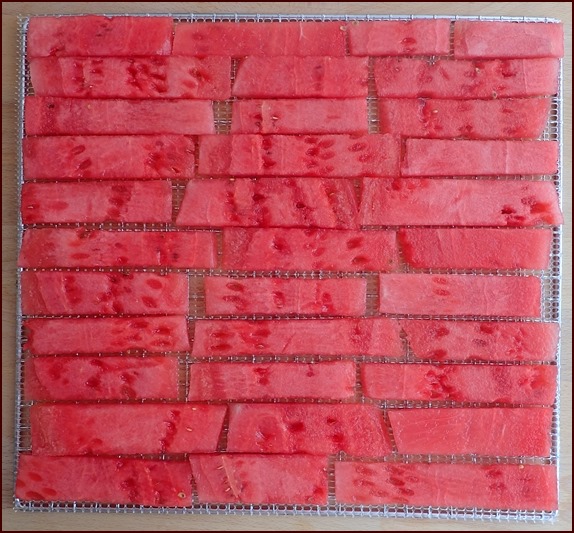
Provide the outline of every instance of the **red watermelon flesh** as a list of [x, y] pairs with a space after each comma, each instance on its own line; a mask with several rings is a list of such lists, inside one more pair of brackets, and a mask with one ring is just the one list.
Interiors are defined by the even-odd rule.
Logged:
[[19, 459], [18, 472], [16, 484], [16, 497], [25, 500], [69, 502], [95, 502], [105, 504], [129, 504], [174, 507], [186, 507], [191, 505], [191, 471], [187, 461], [164, 461], [128, 458], [86, 457], [55, 457], [26, 455], [22, 454]]
[[479, 21], [457, 20], [454, 24], [454, 58], [526, 58], [549, 57], [559, 58], [564, 56], [564, 37], [562, 24], [550, 23], [543, 24], [531, 22]]
[[273, 22], [201, 22], [183, 23], [176, 25], [173, 50], [174, 54], [197, 56], [224, 55], [237, 57], [252, 56], [345, 56], [345, 23], [340, 21], [326, 22], [309, 21], [305, 22], [284, 22]]
[[150, 134], [171, 134], [194, 135], [215, 133], [214, 119], [212, 103], [206, 100], [139, 100], [85, 99], [27, 96], [25, 102], [25, 129], [27, 135], [127, 135]]
[[371, 457], [384, 456], [392, 451], [391, 445], [381, 410], [371, 405], [353, 404], [253, 404], [230, 404], [230, 414], [227, 450], [231, 452], [260, 453], [307, 453], [315, 455], [324, 455], [335, 454], [342, 451], [352, 456], [364, 456]]
[[550, 452], [551, 442], [552, 408], [445, 408], [389, 410], [388, 414], [398, 452], [402, 454], [453, 454], [457, 455], [472, 454], [496, 456], [534, 456], [547, 457]]
[[231, 96], [230, 74], [231, 70], [231, 59], [227, 57], [210, 57], [200, 58], [169, 56], [157, 56], [155, 57], [51, 57], [30, 59], [30, 75], [34, 93], [39, 96], [94, 98], [191, 98], [225, 100]]
[[31, 407], [31, 427], [32, 451], [34, 455], [96, 455], [215, 452], [227, 407], [224, 405], [206, 405], [185, 403], [103, 404], [36, 404]]
[[231, 228], [223, 230], [223, 267], [230, 269], [255, 270], [292, 270], [373, 271], [393, 271], [398, 267], [398, 252], [395, 232], [386, 230], [378, 231], [359, 231], [303, 229], [256, 229]]
[[[449, 179], [420, 179], [398, 178], [394, 179], [364, 178], [359, 221], [361, 225], [434, 225], [477, 226], [531, 226], [552, 224], [557, 225], [563, 222], [555, 184], [549, 181]], [[423, 169], [430, 169], [423, 161], [415, 163], [417, 167]]]
[[357, 214], [358, 210], [353, 181], [346, 179], [320, 178], [283, 178], [271, 177], [256, 179], [250, 178], [228, 179], [195, 179], [188, 182], [183, 200], [177, 216], [176, 225], [203, 227], [230, 227], [234, 226], [251, 227], [315, 227], [353, 229], [357, 227]]
[[355, 394], [355, 382], [356, 376], [355, 363], [351, 361], [335, 361], [331, 362], [309, 363], [274, 362], [270, 363], [196, 363], [189, 366], [189, 390], [188, 401], [271, 399], [278, 398], [299, 398], [336, 400], [353, 398]]
[[172, 188], [168, 181], [123, 181], [53, 183], [27, 182], [22, 185], [21, 215], [23, 224], [77, 222], [158, 222], [169, 223], [172, 219]]
[[24, 179], [68, 179], [87, 178], [110, 179], [160, 178], [184, 179], [193, 177], [195, 173], [194, 160], [195, 143], [191, 137], [179, 135], [135, 136], [75, 136], [27, 137], [23, 139]]
[[232, 88], [232, 95], [241, 98], [343, 98], [366, 97], [368, 92], [368, 58], [350, 57], [258, 57], [250, 56], [240, 62]]
[[327, 458], [310, 455], [278, 455], [242, 454], [220, 454], [216, 455], [189, 455], [194, 480], [197, 488], [199, 502], [211, 503], [215, 502], [228, 503], [275, 504], [277, 503], [326, 505], [328, 492]]
[[557, 471], [554, 465], [495, 464], [490, 465], [433, 463], [395, 463], [335, 462], [335, 482], [336, 500], [341, 503], [354, 504], [399, 504], [422, 506], [499, 509], [531, 509], [551, 511], [558, 509], [557, 490]]
[[27, 359], [24, 368], [24, 396], [26, 401], [63, 400], [67, 401], [88, 400], [115, 400], [138, 399], [178, 399], [178, 360], [174, 357], [138, 357], [120, 356], [103, 357], [59, 356], [57, 357], [36, 357]]
[[465, 364], [449, 365], [372, 363], [361, 365], [361, 377], [364, 395], [368, 397], [385, 400], [420, 400], [424, 401], [445, 400], [460, 402], [493, 402], [532, 405], [550, 405], [554, 403], [556, 388], [557, 367], [552, 365], [471, 365]]
[[24, 236], [18, 264], [22, 267], [38, 267], [42, 268], [61, 267], [70, 267], [139, 266], [143, 267], [164, 266], [187, 268], [213, 268], [216, 264], [215, 234], [207, 232], [170, 232], [158, 231], [154, 232], [89, 230], [84, 228], [71, 229], [53, 228], [28, 229]]
[[559, 63], [557, 59], [471, 60], [439, 60], [430, 62], [426, 59], [402, 58], [389, 57], [376, 59], [374, 69], [378, 97], [403, 98], [422, 97], [456, 99], [491, 99], [513, 97], [523, 97], [555, 95], [558, 90], [558, 81]]
[[400, 274], [384, 274], [379, 276], [379, 309], [380, 313], [428, 315], [466, 315], [522, 317], [540, 317], [541, 309], [541, 279], [534, 276], [497, 276], [408, 274]]
[[366, 311], [366, 278], [318, 279], [249, 278], [243, 279], [223, 277], [205, 277], [204, 281], [205, 285], [205, 305], [207, 315], [234, 315], [257, 314], [286, 315], [290, 314], [328, 316], [362, 316]]
[[167, 316], [165, 317], [118, 318], [77, 318], [29, 319], [24, 321], [24, 326], [28, 332], [24, 348], [35, 355], [113, 353], [131, 351], [145, 351], [153, 353], [186, 351], [190, 349], [186, 316]]
[[559, 325], [555, 323], [470, 321], [420, 320], [401, 320], [400, 323], [414, 356], [420, 359], [427, 359], [441, 361], [458, 361], [535, 362], [554, 361], [559, 337]]
[[88, 314], [110, 315], [121, 314], [160, 314], [185, 315], [189, 310], [189, 292], [187, 275], [171, 273], [166, 275], [139, 272], [133, 273], [101, 272], [23, 271], [22, 276], [22, 312], [27, 315], [65, 315]]
[[258, 134], [307, 134], [368, 133], [367, 99], [287, 99], [285, 100], [238, 100], [233, 102], [231, 133]]
[[337, 135], [303, 136], [273, 135], [216, 135], [200, 137], [199, 174], [211, 176], [290, 176], [329, 177], [387, 176], [394, 177], [399, 174], [400, 142], [398, 137], [391, 135], [378, 135], [343, 134]]
[[381, 318], [368, 318], [366, 319], [304, 319], [275, 321], [269, 320], [203, 320], [195, 322], [195, 331], [192, 354], [195, 357], [213, 356], [217, 357], [263, 355], [311, 355], [334, 356], [367, 355], [376, 356], [401, 357], [404, 350], [397, 321]]
[[170, 55], [172, 48], [173, 19], [169, 17], [135, 17], [121, 16], [111, 17], [88, 15], [89, 16], [59, 17], [30, 17], [27, 35], [27, 57], [56, 56], [127, 56]]
[[407, 137], [489, 139], [521, 139], [526, 138], [535, 139], [541, 136], [549, 117], [551, 98], [525, 98], [486, 100], [446, 100], [417, 98], [419, 99], [379, 99], [380, 132], [398, 134]]
[[463, 228], [404, 228], [399, 230], [398, 236], [403, 258], [408, 265], [415, 268], [501, 269], [548, 269], [553, 233], [551, 229], [521, 229]]

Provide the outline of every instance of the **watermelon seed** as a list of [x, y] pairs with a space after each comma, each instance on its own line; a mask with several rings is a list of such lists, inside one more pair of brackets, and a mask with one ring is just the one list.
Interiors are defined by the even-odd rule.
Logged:
[[186, 431], [192, 432], [194, 430], [190, 427], [186, 427]]
[[184, 497], [185, 499], [186, 495], [184, 492], [179, 492], [178, 495], [178, 497], [183, 499]]

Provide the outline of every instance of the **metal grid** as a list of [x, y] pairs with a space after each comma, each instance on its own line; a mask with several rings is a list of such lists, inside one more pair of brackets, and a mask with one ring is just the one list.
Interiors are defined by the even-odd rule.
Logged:
[[[47, 512], [60, 511], [66, 512], [202, 514], [348, 516], [499, 520], [552, 521], [558, 512], [541, 511], [395, 505], [348, 505], [336, 503], [334, 487], [334, 465], [336, 461], [354, 459], [341, 453], [329, 460], [328, 476], [329, 484], [328, 506], [296, 505], [203, 504], [198, 502], [197, 492], [193, 486], [192, 505], [184, 508], [151, 507], [138, 505], [14, 500], [15, 510]], [[386, 315], [378, 314], [377, 274], [316, 271], [282, 272], [249, 272], [219, 269], [207, 270], [151, 268], [129, 268], [134, 271], [187, 272], [190, 285], [189, 330], [192, 341], [195, 320], [214, 318], [205, 314], [203, 279], [205, 275], [241, 277], [293, 277], [310, 278], [363, 277], [367, 279], [367, 316], [384, 316], [417, 319], [436, 318], [462, 320], [477, 320], [485, 317], [471, 316]], [[555, 23], [560, 21], [548, 18], [507, 17], [344, 15], [306, 15], [174, 14], [136, 14], [131, 16], [173, 16], [175, 23], [230, 21], [236, 22], [329, 21], [407, 20], [426, 18]], [[403, 272], [452, 273], [479, 275], [536, 275], [542, 280], [541, 318], [517, 320], [527, 321], [560, 322], [561, 227], [554, 228], [549, 268], [545, 271], [497, 270], [410, 269], [404, 265]], [[507, 457], [482, 457], [474, 455], [406, 455], [396, 453], [396, 445], [392, 455], [378, 460], [382, 462], [415, 462], [492, 464], [501, 463], [526, 464], [559, 464], [559, 382], [553, 415], [551, 454], [549, 458]], [[25, 333], [22, 328], [21, 297], [21, 268], [17, 273], [17, 330], [16, 393], [15, 478], [20, 453], [30, 451], [29, 402], [23, 402], [24, 360], [32, 355], [23, 352]], [[22, 141], [24, 134], [24, 96], [33, 94], [26, 57], [26, 39], [29, 17], [21, 17], [19, 34], [20, 73], [17, 97], [18, 113], [17, 146], [18, 160], [17, 173], [19, 206], [23, 180]], [[550, 117], [541, 139], [559, 141], [560, 149], [559, 169], [556, 175], [532, 178], [524, 176], [502, 177], [497, 179], [542, 179], [554, 182], [562, 204], [562, 64], [560, 64], [559, 94], [552, 99]], [[358, 377], [354, 402], [374, 403], [382, 408], [422, 408], [509, 405], [443, 401], [377, 401], [363, 397]], [[164, 224], [56, 224], [30, 225], [26, 227], [85, 227], [96, 229], [155, 231], [186, 229]], [[188, 353], [165, 354], [179, 358], [180, 378], [179, 402], [186, 400], [189, 384], [189, 366], [196, 361], [215, 361], [224, 359], [215, 357], [195, 359]], [[232, 100], [214, 102], [216, 133], [223, 134], [230, 132]], [[371, 57], [369, 64], [369, 133], [379, 132], [378, 108]], [[239, 357], [223, 358], [227, 361], [308, 361], [343, 359], [348, 357], [286, 356], [266, 356]], [[405, 356], [400, 359], [352, 356], [357, 363], [357, 374], [363, 361], [399, 361], [407, 364], [415, 361], [405, 340]], [[172, 181], [174, 220], [181, 203], [186, 181]], [[298, 319], [303, 317], [267, 316], [232, 316], [236, 319]], [[227, 428], [225, 424], [217, 450], [225, 450]], [[24, 228], [19, 215], [18, 224], [18, 250], [21, 245]], [[84, 270], [113, 271], [119, 268], [110, 267], [97, 269], [79, 268], [51, 270]], [[222, 253], [221, 231], [206, 228], [218, 235], [218, 255]], [[144, 457], [177, 460], [183, 456], [162, 455]], [[233, 81], [237, 66], [237, 60], [233, 60], [230, 76]], [[518, 321], [511, 318], [497, 317], [501, 321]], [[451, 24], [451, 49], [448, 58], [453, 56]], [[555, 361], [559, 367], [559, 346]], [[278, 402], [295, 400], [277, 399]], [[477, 364], [503, 364], [485, 362]]]

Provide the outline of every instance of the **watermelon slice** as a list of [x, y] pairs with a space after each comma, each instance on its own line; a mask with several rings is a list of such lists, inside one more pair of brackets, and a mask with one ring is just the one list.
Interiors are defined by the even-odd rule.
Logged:
[[212, 102], [204, 100], [137, 100], [85, 99], [27, 96], [25, 102], [25, 129], [27, 135], [103, 135], [168, 134], [196, 135], [215, 133]]
[[[556, 190], [554, 183], [547, 181], [448, 179], [398, 179], [364, 178], [359, 220], [361, 225], [399, 225], [516, 226], [557, 225], [563, 222]], [[421, 155], [420, 160], [413, 163], [424, 173], [430, 173], [436, 161], [428, 162], [434, 155], [427, 157]], [[480, 157], [480, 147], [473, 154], [474, 158]], [[460, 173], [461, 167], [457, 167], [452, 174]], [[421, 147], [419, 154], [423, 153], [428, 147]]]
[[358, 231], [301, 229], [254, 229], [230, 228], [223, 231], [223, 267], [230, 269], [255, 270], [281, 270], [368, 271], [394, 271], [398, 266], [398, 252], [395, 231]]
[[357, 228], [357, 205], [353, 181], [346, 179], [320, 178], [283, 178], [271, 177], [256, 179], [250, 178], [228, 179], [195, 179], [189, 181], [176, 221], [177, 225], [201, 227], [230, 227], [235, 226], [252, 227], [315, 227], [353, 229]]
[[173, 19], [169, 17], [139, 17], [119, 16], [111, 17], [86, 15], [70, 17], [30, 17], [27, 35], [27, 57], [52, 56], [127, 56], [170, 55], [172, 48]]
[[271, 399], [278, 398], [287, 398], [328, 399], [333, 400], [354, 398], [355, 380], [356, 376], [355, 363], [351, 361], [335, 361], [333, 362], [309, 363], [275, 362], [271, 363], [198, 363], [190, 365], [189, 374], [189, 401]]
[[358, 99], [298, 99], [276, 100], [238, 100], [233, 102], [231, 133], [258, 134], [309, 134], [368, 133], [367, 100]]
[[559, 337], [559, 325], [555, 323], [466, 321], [422, 320], [402, 320], [400, 323], [414, 356], [418, 358], [442, 361], [483, 361], [514, 362], [518, 361], [535, 362], [554, 361]]
[[189, 292], [187, 275], [171, 273], [166, 275], [139, 272], [135, 273], [101, 272], [23, 271], [22, 276], [22, 312], [27, 315], [65, 315], [88, 314], [110, 315], [121, 314], [160, 314], [185, 315], [189, 309]]
[[65, 229], [55, 228], [30, 229], [25, 232], [19, 259], [19, 266], [44, 268], [63, 267], [139, 266], [144, 267], [163, 266], [187, 268], [213, 268], [216, 264], [215, 234], [207, 232], [170, 232], [158, 231], [154, 232], [89, 230], [84, 228]]
[[399, 230], [398, 236], [403, 258], [407, 264], [415, 268], [504, 269], [548, 269], [553, 234], [551, 229], [528, 229], [448, 228], [435, 229], [427, 228], [407, 228]]
[[203, 22], [181, 23], [176, 26], [173, 50], [174, 54], [197, 56], [224, 55], [237, 57], [251, 56], [345, 56], [345, 36], [346, 24], [339, 21], [327, 22], [284, 22], [273, 22]]
[[407, 139], [405, 156], [403, 160], [401, 174], [407, 176], [464, 176], [483, 175], [487, 176], [506, 175], [550, 175], [558, 172], [559, 147], [556, 141], [511, 141]]
[[27, 359], [24, 368], [24, 396], [27, 401], [64, 400], [69, 401], [92, 400], [157, 399], [178, 399], [178, 360], [174, 357], [102, 357], [61, 356], [57, 357], [36, 357]]
[[557, 59], [471, 60], [439, 60], [430, 62], [424, 59], [390, 57], [375, 59], [374, 71], [377, 91], [379, 97], [402, 98], [422, 97], [460, 99], [493, 99], [505, 97], [522, 97], [555, 95], [558, 90], [558, 81], [559, 63]]
[[551, 98], [508, 98], [492, 100], [446, 100], [417, 98], [419, 99], [379, 99], [380, 131], [410, 137], [445, 138], [459, 137], [469, 139], [521, 139], [526, 138], [535, 139], [541, 136], [549, 117]]
[[42, 96], [92, 98], [192, 98], [218, 100], [225, 100], [231, 96], [231, 85], [230, 81], [231, 61], [230, 57], [210, 57], [200, 58], [169, 56], [158, 56], [154, 57], [85, 57], [59, 58], [53, 57], [30, 59], [30, 75], [35, 95]]
[[352, 134], [347, 135], [296, 136], [276, 135], [216, 135], [200, 137], [199, 173], [204, 175], [223, 176], [314, 176], [349, 177], [366, 176], [381, 177], [388, 176], [393, 177], [399, 175], [400, 138], [392, 135], [368, 135]]
[[289, 314], [327, 316], [362, 316], [366, 311], [366, 295], [367, 281], [363, 278], [324, 279], [320, 280], [313, 279], [251, 278], [242, 279], [223, 277], [207, 277], [203, 280], [205, 284], [205, 306], [207, 315], [234, 315], [257, 314], [285, 315]]
[[497, 276], [406, 274], [384, 274], [379, 276], [379, 312], [384, 313], [413, 314], [420, 315], [463, 315], [525, 317], [539, 317], [541, 312], [541, 279], [534, 276]]
[[492, 402], [534, 405], [552, 405], [555, 399], [556, 387], [557, 367], [553, 365], [526, 365], [517, 366], [457, 364], [453, 365], [404, 364], [370, 363], [361, 366], [361, 379], [365, 396], [385, 400], [449, 400], [459, 402]]
[[263, 355], [298, 355], [343, 356], [361, 355], [401, 357], [404, 352], [397, 321], [381, 318], [367, 319], [323, 319], [319, 320], [305, 319], [273, 321], [269, 320], [203, 320], [195, 322], [195, 331], [192, 355], [196, 357], [216, 356], [217, 357]]
[[227, 451], [234, 452], [259, 453], [307, 453], [315, 455], [335, 454], [342, 451], [353, 456], [365, 456], [372, 457], [383, 456], [393, 451], [381, 411], [374, 406], [358, 404], [233, 404], [229, 407], [230, 413]]
[[214, 502], [264, 504], [286, 503], [291, 504], [309, 504], [326, 505], [328, 492], [327, 467], [327, 458], [301, 454], [293, 455], [224, 454], [217, 455], [190, 455], [189, 459], [198, 493], [199, 502], [214, 503]]
[[28, 137], [23, 139], [24, 179], [66, 179], [89, 178], [107, 179], [166, 178], [183, 179], [193, 177], [195, 173], [194, 160], [195, 143], [191, 137], [162, 135], [163, 136], [82, 136]]
[[241, 98], [343, 98], [366, 97], [368, 92], [368, 58], [352, 57], [291, 57], [247, 57], [240, 62], [232, 88], [232, 95]]
[[172, 507], [186, 507], [191, 505], [191, 473], [188, 461], [164, 461], [128, 458], [82, 457], [56, 457], [21, 455], [19, 459], [18, 477], [16, 483], [16, 497], [25, 500], [69, 502], [95, 502], [105, 504], [129, 504]]
[[74, 222], [127, 222], [170, 223], [172, 219], [172, 188], [168, 181], [125, 181], [120, 182], [108, 181], [104, 182], [34, 183], [28, 182], [23, 184], [22, 189], [21, 213], [23, 224]]
[[[215, 452], [227, 407], [223, 405], [206, 405], [185, 403], [103, 404], [34, 404], [30, 410], [32, 449], [34, 455], [96, 455]], [[136, 431], [125, 430], [135, 427]]]
[[388, 414], [398, 452], [402, 454], [471, 454], [501, 456], [536, 456], [545, 457], [549, 455], [551, 444], [552, 409], [531, 407], [527, 408], [445, 408], [389, 410]]
[[470, 509], [478, 508], [495, 509], [531, 509], [551, 511], [558, 508], [557, 489], [557, 470], [555, 465], [495, 464], [491, 465], [433, 463], [389, 463], [335, 462], [335, 489], [337, 502], [352, 504], [399, 504], [447, 508], [453, 506]]
[[185, 316], [168, 316], [164, 317], [112, 318], [28, 319], [23, 323], [28, 332], [24, 348], [37, 355], [110, 353], [131, 351], [164, 352], [183, 352], [189, 350], [187, 322]]
[[564, 56], [564, 37], [562, 24], [550, 23], [542, 24], [538, 23], [490, 21], [479, 21], [457, 20], [454, 24], [454, 58], [526, 58], [549, 57], [559, 58]]
[[348, 24], [349, 47], [351, 55], [368, 56], [426, 55], [437, 56], [447, 56], [450, 51], [450, 21], [446, 19], [423, 19], [406, 21], [392, 20], [366, 22], [362, 21], [354, 21]]

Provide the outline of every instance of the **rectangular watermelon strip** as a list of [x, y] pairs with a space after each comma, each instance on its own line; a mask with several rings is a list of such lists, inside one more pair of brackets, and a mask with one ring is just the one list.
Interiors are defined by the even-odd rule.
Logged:
[[259, 57], [249, 56], [240, 62], [232, 88], [232, 95], [241, 98], [343, 98], [366, 97], [368, 93], [368, 59], [359, 57], [327, 57], [323, 56], [307, 57]]
[[191, 471], [188, 461], [165, 461], [127, 458], [85, 457], [53, 457], [26, 455], [22, 454], [19, 458], [18, 473], [16, 484], [16, 498], [23, 500], [71, 502], [94, 502], [104, 504], [130, 504], [152, 506], [179, 507], [187, 507], [191, 505]]
[[28, 182], [22, 185], [21, 215], [24, 224], [45, 223], [88, 222], [98, 223], [105, 222], [125, 222], [170, 223], [172, 219], [172, 189], [170, 181], [124, 181], [52, 183]]
[[473, 454], [493, 456], [529, 456], [547, 457], [550, 453], [551, 444], [552, 408], [523, 407], [517, 408], [441, 408], [389, 410], [388, 413], [398, 453], [403, 454], [431, 454], [456, 455]]
[[133, 136], [102, 136], [75, 136], [27, 137], [23, 139], [24, 179], [56, 179], [60, 180], [83, 178], [112, 179], [161, 178], [183, 179], [193, 177], [195, 173], [194, 160], [195, 143], [191, 137], [179, 135]]
[[409, 274], [383, 274], [379, 276], [379, 309], [380, 313], [428, 315], [466, 315], [520, 317], [540, 317], [541, 309], [541, 279], [534, 276], [486, 276], [464, 275]]
[[184, 226], [207, 227], [311, 227], [353, 229], [357, 228], [357, 204], [353, 180], [330, 178], [286, 178], [270, 177], [257, 179], [249, 178], [225, 179], [195, 179], [188, 182], [183, 200], [177, 216], [176, 224]]
[[366, 311], [366, 297], [367, 281], [363, 278], [331, 279], [318, 280], [314, 279], [248, 278], [242, 279], [223, 277], [206, 277], [204, 281], [205, 285], [205, 299], [206, 315], [237, 315], [254, 314], [287, 315], [291, 314], [317, 316], [362, 316]]
[[136, 17], [120, 16], [110, 17], [91, 15], [87, 16], [61, 17], [30, 17], [27, 35], [27, 54], [30, 58], [42, 56], [134, 56], [167, 55], [171, 54], [172, 48], [173, 18], [169, 17]]
[[409, 266], [416, 268], [501, 269], [548, 269], [553, 234], [552, 229], [521, 229], [463, 228], [402, 228], [397, 232], [403, 258]]
[[422, 139], [407, 139], [405, 156], [402, 163], [401, 174], [405, 176], [469, 176], [482, 175], [486, 176], [509, 175], [550, 175], [558, 172], [559, 146], [556, 141], [448, 140]]
[[258, 134], [311, 134], [368, 133], [368, 125], [367, 101], [363, 98], [358, 99], [294, 99], [272, 100], [238, 100], [233, 103], [231, 133]]
[[539, 362], [554, 361], [559, 337], [559, 325], [555, 323], [485, 321], [407, 320], [401, 320], [400, 324], [415, 358], [439, 361], [456, 361]]
[[355, 394], [355, 382], [356, 378], [355, 363], [351, 361], [332, 361], [334, 362], [306, 363], [274, 362], [270, 363], [195, 363], [189, 367], [189, 390], [188, 401], [270, 399], [279, 398], [298, 398], [335, 400], [352, 398]]
[[27, 96], [25, 100], [25, 130], [27, 135], [122, 135], [167, 134], [198, 135], [215, 133], [214, 119], [212, 102], [205, 100], [145, 100], [87, 99]]
[[559, 58], [564, 56], [564, 41], [563, 24], [551, 23], [542, 24], [538, 23], [490, 21], [477, 21], [457, 20], [454, 24], [454, 55], [456, 59], [475, 58], [525, 58], [550, 57]]
[[284, 22], [243, 22], [239, 24], [232, 22], [203, 22], [181, 23], [176, 26], [173, 49], [174, 54], [195, 56], [224, 55], [238, 57], [253, 56], [345, 56], [345, 39], [346, 24], [340, 21], [326, 22], [309, 21], [305, 22]]
[[275, 321], [271, 320], [201, 320], [196, 322], [192, 354], [195, 357], [217, 357], [263, 355], [306, 355], [341, 356], [364, 355], [398, 357], [403, 356], [403, 347], [397, 322], [389, 319], [381, 318], [367, 318], [365, 319], [304, 319]]
[[348, 33], [350, 54], [362, 56], [389, 56], [414, 55], [447, 56], [450, 51], [450, 21], [446, 19], [428, 19], [426, 20], [394, 21], [390, 20], [365, 22], [366, 21], [352, 21], [348, 23], [347, 29]]
[[335, 462], [336, 502], [350, 504], [379, 505], [390, 504], [423, 506], [520, 510], [529, 509], [550, 511], [558, 509], [557, 488], [557, 470], [555, 465], [494, 464], [490, 465], [434, 463], [396, 463]]
[[448, 365], [375, 363], [361, 365], [361, 380], [365, 396], [383, 400], [402, 400], [423, 401], [444, 400], [460, 402], [493, 402], [532, 405], [552, 405], [555, 399], [556, 387], [557, 367], [552, 365], [470, 365], [466, 364]]
[[184, 315], [189, 312], [189, 292], [187, 275], [171, 273], [166, 275], [139, 272], [135, 273], [97, 272], [23, 271], [22, 276], [22, 312], [26, 315], [63, 315], [94, 314], [105, 315], [128, 314], [151, 314]]
[[380, 133], [390, 133], [410, 137], [445, 138], [459, 137], [469, 139], [535, 139], [541, 136], [549, 117], [551, 98], [504, 98], [493, 100], [449, 100], [416, 98], [418, 99], [379, 99]]
[[190, 349], [186, 316], [167, 316], [163, 317], [119, 318], [82, 318], [28, 319], [23, 322], [28, 333], [24, 348], [37, 355], [112, 353], [132, 351], [144, 351], [153, 353], [168, 352], [184, 352]]
[[222, 502], [229, 503], [326, 505], [328, 492], [327, 461], [325, 457], [299, 454], [295, 455], [222, 454], [213, 455], [190, 455], [189, 459], [200, 503]]
[[98, 455], [215, 452], [227, 407], [223, 405], [207, 405], [184, 403], [109, 404], [34, 404], [30, 410], [32, 449], [33, 455]]
[[[554, 183], [547, 181], [448, 179], [364, 178], [359, 221], [361, 225], [424, 225], [467, 226], [522, 226], [557, 225], [563, 222], [557, 192]], [[433, 147], [415, 145], [415, 165], [425, 173], [431, 169], [423, 159], [438, 161], [433, 155], [426, 157]], [[448, 174], [460, 173], [463, 167], [453, 163], [458, 167]], [[476, 148], [475, 158], [479, 156], [480, 147]], [[407, 139], [407, 149], [411, 146]]]
[[514, 97], [547, 96], [556, 94], [558, 90], [559, 61], [555, 59], [473, 60], [439, 60], [431, 62], [425, 59], [403, 58], [388, 57], [376, 59], [374, 69], [378, 97], [397, 98], [412, 98], [416, 97], [458, 99], [490, 99]]
[[272, 404], [251, 403], [251, 404], [230, 404], [228, 440], [227, 450], [231, 452], [252, 453], [308, 453], [314, 455], [329, 455], [344, 452], [352, 456], [381, 457], [393, 451], [381, 410], [374, 406], [363, 404], [312, 404], [308, 403]]
[[90, 230], [83, 228], [64, 229], [60, 228], [45, 228], [41, 229], [29, 229], [25, 232], [19, 259], [19, 266], [44, 268], [63, 267], [121, 267], [134, 266], [145, 267], [164, 266], [186, 268], [214, 268], [216, 264], [215, 234], [207, 232], [144, 231], [122, 231]]
[[61, 400], [68, 401], [89, 400], [178, 399], [178, 359], [174, 357], [137, 357], [121, 356], [103, 357], [60, 356], [56, 357], [36, 357], [26, 359], [24, 369], [24, 396], [27, 401], [44, 401]]
[[139, 99], [152, 98], [193, 98], [211, 100], [225, 100], [231, 97], [231, 84], [230, 80], [231, 62], [230, 57], [208, 57], [200, 58], [169, 56], [150, 57], [53, 57], [30, 59], [30, 76], [35, 95], [44, 96], [90, 98], [135, 98]]
[[268, 229], [226, 228], [223, 232], [223, 267], [229, 269], [252, 270], [283, 270], [292, 271], [311, 270], [359, 272], [364, 271], [395, 271], [398, 267], [398, 249], [396, 239], [396, 232], [391, 230], [365, 231], [309, 229]]

